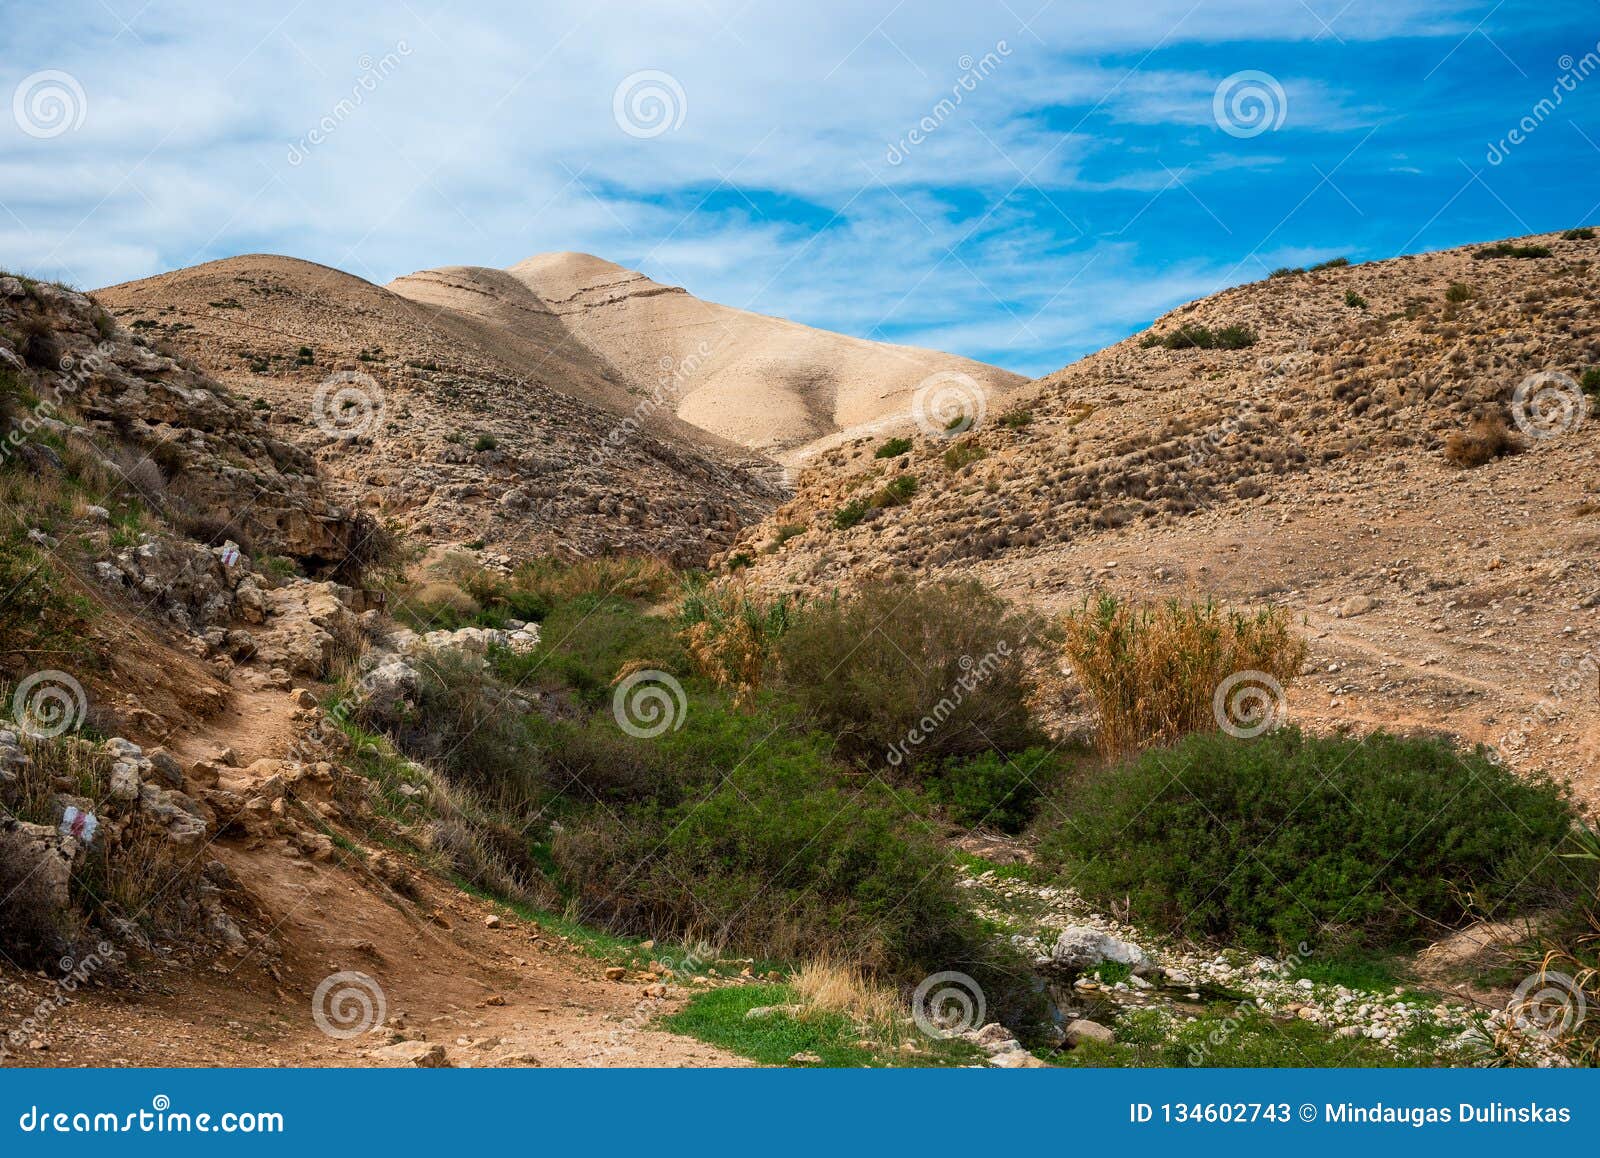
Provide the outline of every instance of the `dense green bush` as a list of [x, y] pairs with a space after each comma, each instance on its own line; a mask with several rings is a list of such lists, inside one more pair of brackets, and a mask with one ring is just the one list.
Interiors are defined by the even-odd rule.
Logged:
[[624, 816], [597, 809], [578, 822], [565, 822], [551, 849], [557, 866], [588, 919], [601, 919], [614, 928], [666, 937], [701, 938], [781, 957], [832, 956], [879, 972], [946, 967], [972, 935], [972, 919], [958, 897], [952, 866], [925, 824], [907, 815], [906, 803], [875, 784], [851, 792], [830, 772], [823, 740], [779, 735], [745, 755], [712, 793], [673, 804], [642, 803]]
[[1035, 747], [1011, 755], [992, 750], [964, 758], [945, 759], [928, 780], [929, 795], [940, 804], [951, 821], [964, 826], [985, 826], [1012, 833], [1021, 831], [1032, 818], [1042, 797], [1049, 793], [1063, 778], [1065, 762], [1053, 749]]
[[788, 695], [813, 722], [838, 738], [839, 751], [849, 759], [877, 765], [911, 766], [948, 757], [1025, 748], [1034, 734], [1027, 705], [1030, 683], [1022, 651], [1038, 635], [1039, 624], [975, 582], [912, 583], [881, 581], [867, 584], [852, 597], [807, 610], [780, 644], [782, 679]]
[[1135, 918], [1195, 935], [1234, 939], [1257, 947], [1308, 942], [1320, 953], [1337, 946], [1394, 947], [1463, 922], [1471, 912], [1501, 916], [1539, 903], [1550, 884], [1571, 873], [1550, 852], [1566, 838], [1574, 814], [1563, 792], [1549, 782], [1523, 780], [1491, 761], [1483, 751], [1458, 751], [1442, 740], [1375, 734], [1364, 739], [1311, 737], [1291, 728], [1246, 741], [1218, 734], [1198, 735], [1081, 782], [1063, 801], [1069, 818], [1044, 841], [1043, 852], [1083, 894], [1104, 903], [1128, 903]]

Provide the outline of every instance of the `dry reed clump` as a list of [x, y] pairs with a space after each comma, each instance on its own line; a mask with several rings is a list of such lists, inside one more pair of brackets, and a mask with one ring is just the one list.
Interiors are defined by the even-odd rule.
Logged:
[[1446, 460], [1453, 465], [1464, 468], [1481, 466], [1494, 459], [1520, 452], [1523, 448], [1521, 441], [1508, 428], [1503, 418], [1497, 414], [1476, 418], [1467, 430], [1452, 432], [1446, 439], [1444, 453]]
[[783, 595], [771, 600], [752, 592], [744, 583], [735, 581], [709, 585], [686, 585], [678, 609], [680, 635], [697, 670], [720, 687], [733, 689], [736, 706], [746, 706], [754, 700], [776, 655], [777, 644], [795, 623], [802, 603]]
[[1120, 757], [1150, 745], [1170, 743], [1191, 732], [1215, 730], [1219, 725], [1213, 701], [1219, 687], [1231, 676], [1245, 672], [1260, 672], [1283, 685], [1298, 675], [1309, 651], [1306, 641], [1292, 630], [1288, 615], [1282, 609], [1266, 608], [1253, 612], [1222, 608], [1212, 601], [1169, 600], [1156, 605], [1138, 605], [1109, 593], [1101, 593], [1064, 621], [1064, 651], [1076, 677], [1099, 711], [1099, 744], [1107, 756]]

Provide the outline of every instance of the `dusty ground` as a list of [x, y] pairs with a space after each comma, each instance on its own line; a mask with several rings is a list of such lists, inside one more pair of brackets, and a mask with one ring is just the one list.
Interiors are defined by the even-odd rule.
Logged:
[[[73, 1004], [50, 1015], [13, 1053], [10, 1063], [58, 1066], [283, 1065], [306, 1066], [395, 1064], [379, 1052], [392, 1038], [443, 1044], [450, 1065], [643, 1066], [723, 1066], [749, 1063], [691, 1039], [647, 1028], [651, 1020], [681, 1005], [686, 992], [673, 985], [665, 998], [646, 998], [642, 980], [607, 981], [603, 965], [555, 935], [419, 874], [412, 878], [415, 897], [399, 896], [342, 847], [328, 861], [310, 860], [286, 841], [253, 842], [224, 837], [209, 849], [245, 887], [253, 919], [242, 920], [248, 947], [240, 953], [137, 961], [115, 988], [80, 989]], [[232, 747], [241, 765], [285, 754], [293, 736], [290, 701], [281, 691], [235, 692], [228, 709], [201, 733], [175, 737], [170, 748], [186, 762]], [[321, 1031], [313, 1014], [316, 987], [325, 977], [344, 971], [363, 972], [381, 987], [391, 1029], [342, 1040]], [[52, 978], [3, 973], [0, 1021], [9, 1031], [54, 990]]]

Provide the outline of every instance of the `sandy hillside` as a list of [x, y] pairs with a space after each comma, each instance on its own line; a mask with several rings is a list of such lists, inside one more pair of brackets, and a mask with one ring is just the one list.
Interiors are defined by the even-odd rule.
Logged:
[[[1496, 745], [1520, 766], [1575, 776], [1590, 808], [1600, 800], [1600, 397], [1579, 404], [1581, 376], [1600, 363], [1600, 313], [1593, 282], [1600, 241], [1552, 234], [1515, 241], [1550, 249], [1549, 257], [1477, 256], [1484, 246], [1283, 276], [1236, 288], [1177, 309], [1140, 334], [1040, 380], [1007, 424], [991, 420], [963, 436], [922, 438], [901, 458], [876, 460], [877, 438], [856, 440], [812, 459], [795, 497], [728, 552], [752, 557], [757, 581], [784, 588], [825, 589], [875, 573], [975, 574], [1048, 611], [1074, 609], [1096, 586], [1147, 597], [1201, 593], [1282, 604], [1304, 619], [1314, 644], [1311, 667], [1289, 696], [1295, 717], [1318, 726], [1438, 728]], [[1518, 387], [1535, 376], [1523, 393], [1531, 433], [1515, 433], [1519, 453], [1467, 469], [1446, 460], [1446, 442], [1482, 415], [1514, 420]], [[1186, 326], [1252, 330], [1247, 348], [1172, 348], [1156, 342]], [[899, 473], [918, 479], [908, 503], [871, 505]], [[856, 525], [840, 529], [838, 513], [854, 502], [865, 509]]]
[[[101, 290], [96, 295], [128, 328], [188, 357], [251, 402], [281, 435], [313, 451], [340, 497], [397, 522], [414, 538], [426, 542], [480, 542], [498, 554], [552, 551], [643, 551], [692, 562], [728, 540], [740, 524], [768, 510], [780, 495], [772, 465], [661, 412], [634, 425], [621, 417], [633, 404], [592, 355], [568, 338], [536, 301], [520, 312], [503, 303], [498, 319], [413, 300], [340, 271], [294, 259], [250, 254]], [[494, 296], [512, 280], [481, 271]]]
[[[701, 300], [681, 288], [659, 284], [639, 273], [587, 254], [561, 252], [534, 256], [504, 271], [464, 267], [426, 271], [398, 279], [387, 288], [424, 306], [453, 311], [541, 342], [586, 353], [606, 380], [619, 384], [651, 413], [660, 408], [709, 433], [786, 460], [808, 444], [868, 423], [913, 428], [912, 410], [918, 390], [933, 374], [961, 375], [964, 389], [989, 396], [989, 405], [1000, 405], [1026, 381], [1015, 375], [954, 355], [857, 339]], [[572, 390], [583, 392], [589, 383], [574, 381]]]

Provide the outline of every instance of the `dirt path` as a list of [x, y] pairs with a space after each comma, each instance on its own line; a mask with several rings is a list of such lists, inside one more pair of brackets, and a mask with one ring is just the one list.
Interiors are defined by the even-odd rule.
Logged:
[[[305, 855], [289, 841], [224, 837], [209, 849], [243, 887], [256, 919], [241, 921], [247, 947], [233, 955], [140, 962], [114, 989], [80, 991], [73, 1004], [51, 1016], [12, 1061], [45, 1065], [395, 1065], [379, 1051], [400, 1039], [442, 1044], [451, 1065], [640, 1066], [739, 1066], [748, 1062], [687, 1038], [647, 1028], [651, 1020], [682, 1005], [688, 994], [673, 986], [664, 998], [645, 998], [642, 981], [607, 981], [604, 966], [553, 934], [416, 872], [404, 897], [376, 878], [359, 854], [341, 845], [323, 860]], [[250, 687], [250, 672], [241, 671], [228, 707], [201, 732], [173, 737], [169, 748], [184, 761], [213, 758], [230, 748], [242, 769], [262, 757], [284, 758], [295, 735], [292, 700], [282, 691]], [[23, 977], [0, 998], [9, 1025], [54, 989], [48, 977]], [[349, 1038], [322, 1031], [319, 1018], [341, 1031], [340, 1011], [366, 1017], [360, 998], [383, 1010], [390, 1027]], [[313, 996], [330, 977], [319, 1011]], [[359, 973], [370, 981], [334, 977]]]

